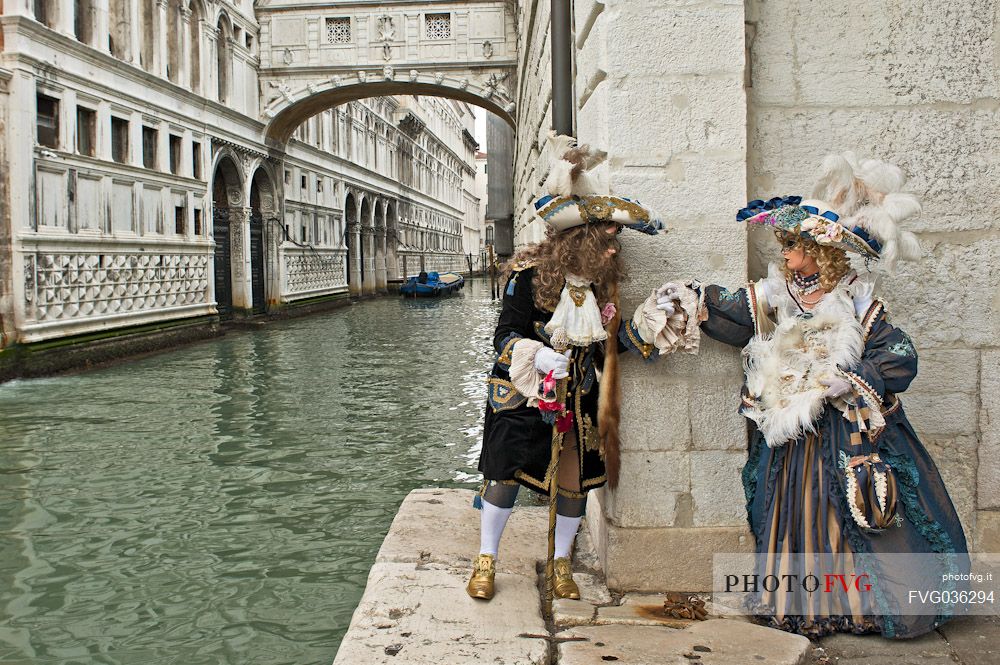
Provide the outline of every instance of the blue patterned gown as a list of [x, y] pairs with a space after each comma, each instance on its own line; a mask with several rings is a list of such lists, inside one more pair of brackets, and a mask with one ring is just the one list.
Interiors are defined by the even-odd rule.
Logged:
[[[742, 474], [749, 524], [755, 538], [758, 559], [779, 570], [784, 555], [816, 552], [851, 557], [854, 562], [864, 561], [864, 570], [890, 582], [878, 594], [848, 593], [822, 594], [800, 614], [787, 614], [763, 593], [753, 599], [760, 619], [771, 626], [813, 637], [836, 632], [879, 632], [887, 638], [911, 638], [930, 631], [959, 610], [943, 603], [932, 613], [914, 617], [902, 607], [907, 601], [902, 589], [913, 580], [944, 590], [957, 587], [955, 582], [942, 582], [942, 574], [968, 572], [967, 547], [963, 529], [936, 466], [912, 428], [897, 395], [905, 391], [917, 373], [917, 355], [907, 334], [889, 323], [882, 301], [875, 299], [860, 317], [864, 341], [862, 360], [855, 367], [842, 367], [860, 389], [858, 397], [881, 409], [885, 420], [884, 430], [863, 432], [864, 443], [894, 469], [898, 488], [897, 516], [893, 525], [876, 533], [860, 527], [852, 517], [843, 481], [842, 458], [858, 453], [858, 432], [839, 410], [827, 405], [814, 424], [814, 432], [771, 448], [752, 420], [748, 459]], [[709, 337], [734, 346], [745, 347], [760, 330], [758, 319], [764, 316], [756, 301], [758, 291], [751, 286], [734, 292], [711, 284], [703, 288], [708, 318], [700, 326]], [[920, 563], [899, 571], [894, 565], [881, 565], [880, 554], [927, 553], [937, 556], [916, 557]], [[754, 398], [744, 387], [741, 412], [752, 406]], [[810, 316], [801, 310], [792, 316]]]

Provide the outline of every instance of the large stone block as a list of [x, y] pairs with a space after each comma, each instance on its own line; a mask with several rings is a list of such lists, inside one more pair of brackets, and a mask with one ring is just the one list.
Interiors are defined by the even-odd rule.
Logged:
[[863, 156], [885, 159], [900, 166], [909, 177], [905, 188], [922, 198], [923, 216], [907, 222], [909, 230], [935, 232], [997, 228], [1000, 215], [1000, 155], [996, 149], [1000, 141], [1000, 108], [994, 101], [959, 109], [926, 107], [890, 111], [876, 108], [861, 110], [845, 109], [756, 107], [752, 109], [749, 136], [749, 179], [755, 197], [810, 192], [824, 155], [851, 149]]
[[[630, 166], [669, 166], [672, 160], [682, 157], [727, 160], [744, 159], [746, 139], [746, 104], [741, 73], [691, 78], [679, 78], [662, 74], [645, 77], [635, 73], [609, 71], [607, 80], [611, 85], [608, 108], [616, 120], [609, 126], [611, 142], [606, 148], [611, 159], [620, 159]], [[684, 174], [675, 166], [668, 172], [676, 179]], [[713, 196], [702, 194], [711, 201]]]
[[697, 450], [724, 450], [745, 452], [747, 444], [746, 427], [746, 420], [738, 411], [743, 375], [734, 368], [731, 379], [724, 381], [691, 381], [688, 399], [692, 447]]
[[743, 526], [746, 522], [745, 497], [740, 473], [746, 461], [746, 452], [712, 451], [697, 451], [690, 453], [690, 467], [691, 491], [694, 505], [693, 516], [693, 527], [718, 527]]
[[992, 553], [996, 553], [1000, 552], [1000, 511], [981, 510], [977, 512], [976, 535], [974, 541], [974, 547], [977, 552]]
[[687, 452], [642, 452], [622, 451], [620, 482], [616, 490], [604, 492], [604, 503], [605, 513], [613, 526], [636, 528], [673, 526], [677, 517], [678, 495], [690, 491], [690, 458]]
[[[744, 65], [744, 8], [738, 5], [720, 6], [687, 6], [646, 0], [609, 5], [605, 12], [608, 21], [609, 71], [616, 73], [627, 73], [639, 76], [661, 76], [665, 74], [689, 74], [702, 76], [714, 73], [742, 73]], [[642, 58], [634, 57], [641, 52]]]
[[[635, 238], [622, 236], [623, 252], [629, 264], [629, 276], [624, 285], [624, 293], [628, 302], [622, 312], [630, 313], [657, 287], [665, 281], [698, 279], [702, 282], [738, 286], [746, 283], [745, 227], [723, 223], [717, 219], [699, 227], [687, 228], [651, 238]], [[635, 198], [641, 198], [644, 192], [651, 190], [655, 182], [638, 177], [627, 180]], [[612, 174], [613, 191], [624, 193], [616, 174]]]
[[624, 397], [621, 412], [621, 433], [625, 450], [632, 451], [678, 451], [690, 448], [691, 434], [687, 399], [689, 392], [688, 382], [671, 379], [659, 363], [651, 367], [643, 363], [629, 362], [622, 370], [622, 389]]
[[559, 663], [563, 665], [599, 665], [611, 661], [640, 665], [658, 663], [680, 663], [697, 662], [709, 665], [721, 665], [731, 663], [757, 663], [761, 665], [798, 665], [805, 662], [812, 647], [807, 638], [740, 621], [725, 619], [712, 619], [704, 622], [695, 622], [683, 630], [658, 626], [612, 625], [571, 628], [565, 635], [584, 639], [569, 640], [559, 644]]
[[371, 568], [365, 593], [354, 614], [347, 635], [336, 656], [335, 665], [354, 665], [358, 663], [391, 663], [402, 662], [424, 665], [436, 665], [443, 662], [504, 661], [542, 665], [548, 662], [548, 647], [545, 640], [518, 638], [522, 634], [547, 635], [537, 599], [536, 577], [498, 572], [496, 583], [498, 590], [496, 597], [488, 603], [472, 599], [465, 592], [468, 570], [394, 563], [377, 563]]
[[[701, 229], [708, 219], [722, 225], [728, 232], [743, 237], [742, 229], [734, 222], [735, 210], [745, 204], [745, 158], [740, 150], [712, 157], [705, 157], [690, 153], [672, 158], [669, 163], [644, 166], [631, 165], [644, 163], [642, 157], [626, 159], [613, 158], [610, 163], [611, 169], [610, 177], [615, 191], [625, 195], [630, 194], [655, 210], [669, 233]], [[735, 246], [735, 242], [731, 237], [730, 242]]]
[[976, 526], [977, 468], [978, 464], [977, 455], [978, 440], [974, 435], [946, 439], [930, 438], [923, 440], [924, 444], [939, 470], [948, 492], [957, 511], [965, 532], [967, 540], [971, 541]]
[[[990, 350], [982, 353], [980, 379], [981, 383], [980, 392], [981, 401], [980, 426], [981, 440], [978, 453], [978, 494], [977, 507], [981, 509], [1000, 509], [1000, 436], [1000, 351]], [[991, 551], [1000, 552], [1000, 546]]]
[[923, 436], [949, 436], [975, 433], [978, 426], [978, 404], [974, 397], [966, 393], [908, 392], [902, 396], [904, 408], [911, 423], [917, 432]]
[[970, 395], [977, 395], [979, 391], [979, 367], [980, 355], [978, 350], [964, 349], [923, 348], [918, 340], [914, 340], [918, 355], [918, 374], [907, 390], [907, 395], [915, 394], [964, 393]]
[[670, 590], [695, 592], [712, 590], [712, 553], [753, 553], [753, 538], [746, 527], [716, 527], [631, 529], [608, 525], [605, 560], [605, 570], [609, 588], [616, 591], [659, 591]]

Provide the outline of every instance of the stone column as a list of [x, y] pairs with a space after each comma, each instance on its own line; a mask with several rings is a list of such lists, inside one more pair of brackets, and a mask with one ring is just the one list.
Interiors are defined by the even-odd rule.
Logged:
[[359, 224], [356, 222], [348, 225], [348, 232], [350, 240], [349, 244], [350, 262], [351, 265], [349, 279], [349, 292], [352, 297], [358, 297], [362, 295], [361, 276], [361, 236]]
[[191, 31], [190, 24], [192, 17], [192, 11], [188, 8], [182, 6], [181, 13], [181, 19], [179, 23], [179, 29], [181, 30], [180, 45], [182, 52], [179, 60], [180, 64], [180, 70], [177, 84], [187, 89], [191, 89], [191, 52], [192, 48], [190, 36]]
[[268, 308], [275, 305], [281, 305], [283, 301], [284, 287], [286, 277], [283, 270], [284, 265], [281, 259], [282, 226], [279, 214], [275, 211], [268, 211], [264, 210], [265, 271], [265, 292]]
[[108, 36], [110, 32], [109, 0], [95, 0], [93, 7], [94, 7], [93, 46], [98, 50], [104, 53], [110, 53]]
[[63, 2], [51, 3], [52, 11], [56, 12], [54, 26], [57, 31], [71, 37], [75, 37], [75, 3], [64, 0]]
[[375, 228], [375, 242], [376, 246], [375, 255], [375, 284], [377, 292], [385, 294], [387, 291], [387, 267], [386, 260], [387, 256], [386, 245], [386, 226]]
[[130, 0], [129, 27], [128, 61], [139, 67], [141, 60], [142, 27], [138, 19], [140, 15], [139, 8], [139, 4], [142, 0]]
[[167, 41], [168, 31], [167, 32], [168, 23], [167, 19], [168, 5], [168, 0], [156, 0], [154, 19], [157, 23], [154, 27], [154, 35], [156, 35], [153, 51], [153, 70], [159, 77], [167, 78], [167, 71], [168, 55], [167, 50], [170, 46]]
[[365, 227], [362, 232], [362, 241], [364, 244], [364, 272], [362, 284], [362, 295], [374, 295], [376, 291], [375, 259], [374, 236], [374, 228], [370, 227]]
[[219, 35], [219, 31], [217, 27], [211, 25], [207, 22], [203, 22], [203, 43], [202, 63], [201, 96], [212, 99], [218, 99], [218, 82], [216, 61]]
[[250, 255], [250, 218], [251, 208], [239, 206], [230, 206], [230, 240], [232, 283], [232, 296], [234, 310], [252, 311], [252, 295]]

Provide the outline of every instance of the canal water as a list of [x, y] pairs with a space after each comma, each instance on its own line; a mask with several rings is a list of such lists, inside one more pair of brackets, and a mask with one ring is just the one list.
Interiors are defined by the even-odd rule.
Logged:
[[472, 280], [460, 294], [437, 300], [382, 298], [321, 315], [280, 322], [105, 369], [49, 379], [16, 381], [0, 387], [0, 664], [330, 664], [364, 588], [368, 570], [400, 502], [411, 489], [429, 486], [474, 487], [493, 330], [499, 310], [483, 280]]

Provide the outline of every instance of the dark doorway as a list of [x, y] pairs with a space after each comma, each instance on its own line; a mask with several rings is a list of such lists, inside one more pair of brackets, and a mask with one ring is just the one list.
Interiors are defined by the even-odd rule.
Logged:
[[234, 163], [228, 158], [223, 158], [219, 163], [213, 176], [212, 186], [213, 206], [213, 238], [215, 242], [214, 278], [217, 307], [219, 314], [226, 318], [231, 317], [233, 312], [230, 217], [229, 194], [240, 192], [240, 180]]
[[263, 217], [260, 211], [252, 210], [250, 220], [250, 246], [251, 266], [252, 312], [256, 314], [263, 314], [266, 310], [264, 254], [263, 227], [264, 229]]
[[[352, 245], [353, 241], [352, 234], [352, 230], [357, 222], [357, 209], [355, 200], [353, 194], [348, 194], [345, 201], [345, 219], [344, 232], [345, 236], [344, 240], [347, 251], [347, 281], [350, 286], [353, 275], [352, 271], [353, 261]], [[356, 286], [360, 290], [360, 283]]]

